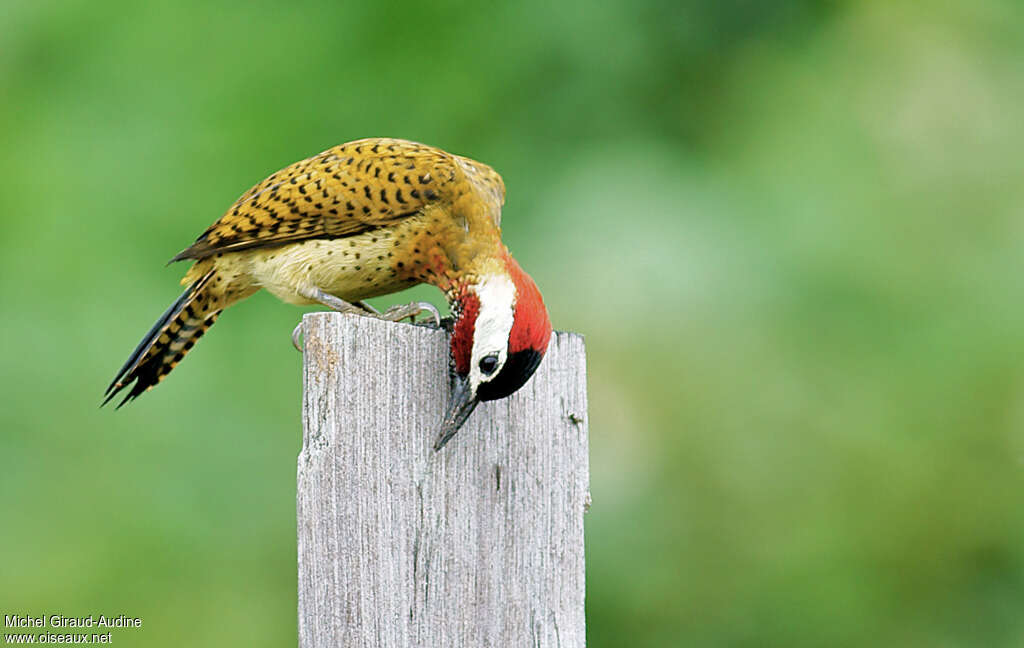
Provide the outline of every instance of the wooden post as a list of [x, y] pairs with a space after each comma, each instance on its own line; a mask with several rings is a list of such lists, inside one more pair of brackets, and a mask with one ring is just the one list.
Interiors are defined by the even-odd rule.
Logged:
[[583, 513], [589, 504], [584, 343], [580, 335], [558, 332], [534, 377], [511, 398], [480, 404], [464, 426], [441, 452], [433, 452], [449, 390], [447, 334], [440, 330], [335, 313], [315, 313], [304, 316], [304, 437], [297, 467], [299, 648], [581, 647], [585, 646]]

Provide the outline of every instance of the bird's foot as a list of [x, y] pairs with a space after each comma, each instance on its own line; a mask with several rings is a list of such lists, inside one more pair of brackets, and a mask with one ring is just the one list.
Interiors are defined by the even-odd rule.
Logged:
[[354, 305], [362, 309], [368, 313], [375, 315], [380, 315], [380, 311], [379, 311], [371, 305], [365, 301], [360, 300], [352, 303]]
[[[363, 302], [350, 303], [326, 292], [315, 286], [306, 286], [298, 290], [299, 294], [306, 298], [324, 305], [337, 312], [360, 315], [379, 316], [376, 310]], [[300, 322], [293, 330], [291, 337], [294, 347], [302, 353], [303, 348], [301, 343], [302, 323]]]
[[[376, 318], [384, 320], [397, 322], [408, 317], [414, 324], [416, 316], [422, 313], [429, 313], [430, 319], [419, 323], [437, 328], [441, 326], [441, 319], [438, 309], [432, 304], [428, 302], [413, 302], [408, 304], [392, 306], [382, 313], [362, 301], [353, 303], [346, 302], [331, 295], [318, 291], [316, 297], [319, 302], [338, 312]], [[303, 349], [301, 340], [302, 334], [302, 323], [300, 322], [293, 330], [291, 337], [294, 347], [302, 353]]]
[[408, 304], [392, 306], [379, 315], [379, 318], [391, 321], [399, 321], [408, 317], [414, 324], [416, 316], [422, 313], [427, 313], [431, 316], [433, 328], [440, 327], [441, 318], [438, 309], [432, 304], [428, 302], [412, 302]]

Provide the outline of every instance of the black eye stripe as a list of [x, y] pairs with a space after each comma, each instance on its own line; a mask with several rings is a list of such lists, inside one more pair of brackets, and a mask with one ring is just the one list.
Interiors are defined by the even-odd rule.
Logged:
[[479, 367], [482, 373], [486, 375], [490, 375], [493, 374], [497, 367], [498, 361], [498, 356], [494, 354], [490, 354], [480, 360]]
[[480, 385], [477, 394], [481, 401], [488, 401], [506, 397], [520, 388], [532, 375], [542, 360], [542, 354], [534, 349], [526, 349], [508, 355], [500, 371], [495, 377]]

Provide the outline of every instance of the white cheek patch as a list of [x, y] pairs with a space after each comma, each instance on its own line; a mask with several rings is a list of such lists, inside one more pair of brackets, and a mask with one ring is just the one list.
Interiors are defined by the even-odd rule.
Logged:
[[[489, 380], [499, 373], [507, 358], [509, 339], [514, 320], [515, 285], [510, 278], [500, 275], [489, 275], [476, 285], [476, 292], [479, 299], [480, 309], [476, 319], [469, 377], [474, 392], [482, 382]], [[499, 359], [496, 370], [486, 377], [481, 371], [479, 366], [481, 358], [495, 353]]]

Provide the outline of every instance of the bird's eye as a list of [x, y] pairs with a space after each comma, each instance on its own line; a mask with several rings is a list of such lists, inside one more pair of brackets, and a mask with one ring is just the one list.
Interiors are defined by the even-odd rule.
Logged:
[[479, 365], [481, 372], [486, 375], [491, 375], [497, 367], [498, 363], [498, 356], [495, 354], [491, 354], [481, 358]]

